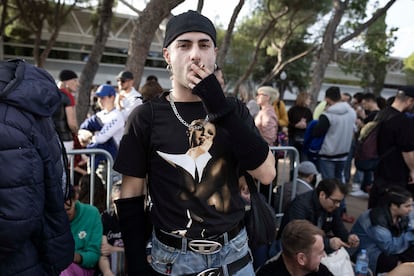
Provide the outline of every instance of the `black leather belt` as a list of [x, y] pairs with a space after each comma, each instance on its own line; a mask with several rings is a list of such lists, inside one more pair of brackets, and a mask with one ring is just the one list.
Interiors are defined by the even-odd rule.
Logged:
[[[226, 265], [227, 267], [228, 275], [233, 275], [235, 274], [249, 263], [252, 259], [249, 252], [246, 255], [239, 259], [231, 263]], [[222, 267], [218, 267], [220, 268], [210, 268], [198, 273], [184, 275], [187, 276], [223, 276], [224, 272]]]
[[188, 246], [190, 241], [195, 240], [204, 240], [213, 241], [219, 243], [223, 246], [225, 245], [225, 234], [227, 233], [227, 237], [228, 241], [229, 241], [236, 237], [243, 228], [244, 224], [242, 220], [241, 222], [237, 224], [234, 228], [229, 231], [220, 235], [204, 238], [190, 238], [184, 237], [166, 232], [156, 228], [154, 228], [155, 235], [158, 240], [162, 243], [168, 246], [178, 249], [182, 249], [182, 242], [183, 238], [187, 238], [187, 248], [191, 250], [192, 249]]

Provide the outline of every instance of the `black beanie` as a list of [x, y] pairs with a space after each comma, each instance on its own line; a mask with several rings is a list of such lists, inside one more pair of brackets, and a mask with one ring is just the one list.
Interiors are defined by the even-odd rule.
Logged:
[[216, 30], [212, 22], [206, 17], [195, 11], [190, 10], [186, 12], [178, 15], [171, 18], [167, 24], [163, 46], [165, 48], [169, 46], [179, 35], [190, 32], [201, 32], [206, 34], [210, 36], [216, 47]]
[[69, 70], [62, 70], [59, 75], [59, 80], [61, 81], [65, 81], [73, 79], [77, 79], [78, 78], [77, 74], [73, 71]]

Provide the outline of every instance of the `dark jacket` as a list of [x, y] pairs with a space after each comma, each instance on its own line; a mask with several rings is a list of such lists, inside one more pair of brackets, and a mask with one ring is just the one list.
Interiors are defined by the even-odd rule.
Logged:
[[61, 146], [50, 117], [60, 102], [60, 93], [52, 77], [45, 71], [21, 61], [0, 62], [0, 165], [0, 275], [57, 275], [73, 261], [74, 244], [67, 215], [64, 209], [63, 172]]
[[286, 212], [284, 214], [278, 234], [279, 238], [287, 223], [295, 219], [304, 219], [309, 221], [323, 230], [327, 236], [324, 239], [325, 250], [328, 254], [333, 251], [329, 245], [329, 240], [332, 236], [331, 232], [335, 237], [339, 237], [342, 241], [347, 242], [349, 233], [342, 222], [339, 208], [333, 212], [329, 213], [323, 209], [319, 202], [317, 191], [313, 190], [297, 196], [289, 205]]
[[73, 139], [72, 132], [68, 124], [67, 119], [66, 111], [66, 107], [70, 106], [71, 102], [71, 101], [67, 95], [62, 91], [61, 94], [61, 102], [59, 106], [52, 116], [55, 127], [56, 130], [62, 141], [72, 141]]

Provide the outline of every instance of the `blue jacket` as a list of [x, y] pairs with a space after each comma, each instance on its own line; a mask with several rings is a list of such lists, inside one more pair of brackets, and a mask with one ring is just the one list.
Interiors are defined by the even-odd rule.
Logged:
[[[114, 161], [118, 152], [118, 146], [113, 138], [109, 138], [106, 142], [102, 143], [91, 143], [87, 145], [87, 148], [96, 148], [105, 150], [109, 152]], [[93, 133], [102, 129], [104, 124], [103, 123], [97, 115], [98, 114], [96, 114], [88, 118], [80, 125], [80, 129], [85, 129]], [[100, 162], [106, 160], [106, 157], [101, 154], [97, 154], [95, 160], [95, 168], [97, 168]]]
[[59, 141], [50, 117], [60, 102], [60, 93], [52, 77], [45, 71], [21, 61], [0, 62], [0, 177], [0, 275], [57, 275], [73, 261], [74, 244], [67, 215], [64, 209], [62, 152]]
[[393, 226], [391, 215], [388, 207], [380, 207], [368, 210], [361, 214], [351, 229], [351, 233], [357, 234], [360, 240], [359, 248], [365, 248], [369, 257], [369, 268], [374, 272], [376, 271], [377, 261], [379, 256], [382, 252], [388, 255], [393, 255], [403, 253], [414, 241], [414, 235], [412, 231], [408, 231], [408, 218], [400, 218], [397, 228], [394, 224]]

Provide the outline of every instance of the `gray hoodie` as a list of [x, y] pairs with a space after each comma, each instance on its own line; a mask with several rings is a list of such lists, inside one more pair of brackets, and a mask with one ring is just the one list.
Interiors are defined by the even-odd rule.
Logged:
[[350, 150], [354, 129], [354, 125], [356, 121], [356, 113], [348, 103], [344, 102], [337, 102], [331, 106], [325, 111], [321, 114], [326, 116], [329, 121], [330, 126], [327, 132], [321, 149], [319, 153], [320, 157], [324, 159], [337, 159], [347, 156]]

